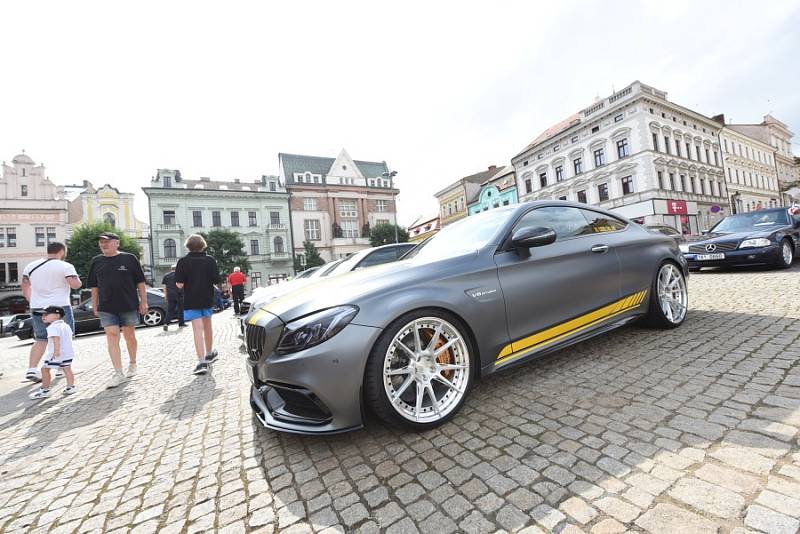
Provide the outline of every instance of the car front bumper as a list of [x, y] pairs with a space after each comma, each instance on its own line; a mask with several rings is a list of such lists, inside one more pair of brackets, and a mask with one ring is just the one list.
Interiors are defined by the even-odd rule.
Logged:
[[684, 253], [684, 257], [687, 261], [690, 268], [733, 266], [756, 265], [770, 264], [778, 262], [781, 258], [781, 247], [776, 244], [765, 247], [759, 247], [739, 249], [724, 252], [726, 258], [718, 260], [697, 260], [699, 254], [693, 253]]
[[[266, 314], [247, 325], [245, 335], [248, 347], [247, 372], [252, 385], [250, 403], [258, 419], [265, 427], [285, 432], [312, 435], [339, 433], [357, 429], [363, 426], [361, 391], [365, 365], [371, 349], [381, 332], [378, 328], [350, 324], [332, 338], [318, 345], [296, 353], [283, 355], [275, 354], [273, 350], [283, 329], [283, 323], [274, 315]], [[262, 343], [253, 341], [258, 334], [264, 339], [262, 351], [250, 350]]]

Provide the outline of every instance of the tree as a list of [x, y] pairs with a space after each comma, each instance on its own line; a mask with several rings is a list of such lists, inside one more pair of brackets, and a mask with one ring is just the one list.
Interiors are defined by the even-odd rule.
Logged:
[[296, 272], [297, 272], [314, 267], [324, 265], [325, 262], [320, 255], [319, 252], [313, 242], [307, 240], [303, 242], [305, 261], [306, 259], [305, 266], [303, 266], [299, 257], [296, 257], [294, 267]]
[[104, 232], [113, 232], [120, 236], [120, 245], [119, 250], [133, 254], [140, 259], [142, 252], [141, 248], [134, 238], [119, 232], [111, 224], [104, 222], [81, 224], [74, 227], [70, 238], [67, 243], [68, 247], [66, 261], [73, 264], [80, 278], [85, 282], [87, 278], [91, 259], [101, 253], [98, 244], [98, 235]]
[[[392, 224], [381, 223], [372, 228], [369, 234], [370, 244], [374, 247], [397, 242], [401, 243], [408, 242], [409, 236], [406, 230], [399, 226]], [[397, 241], [395, 238], [395, 232], [397, 229]]]
[[242, 272], [249, 272], [251, 267], [247, 258], [242, 241], [238, 233], [223, 229], [212, 230], [207, 233], [201, 233], [208, 244], [207, 253], [216, 259], [220, 273], [224, 275], [232, 273], [235, 267], [239, 266]]

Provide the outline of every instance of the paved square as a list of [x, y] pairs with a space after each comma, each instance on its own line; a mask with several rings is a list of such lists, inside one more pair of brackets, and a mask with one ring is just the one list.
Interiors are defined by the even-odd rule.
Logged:
[[372, 419], [365, 430], [335, 437], [313, 438], [279, 434], [255, 427], [248, 404], [248, 385], [235, 323], [229, 312], [214, 317], [222, 356], [209, 376], [194, 377], [191, 331], [139, 330], [140, 359], [138, 376], [117, 390], [102, 389], [111, 374], [102, 336], [82, 337], [76, 341], [79, 395], [62, 398], [58, 382], [54, 397], [36, 404], [26, 399], [29, 386], [20, 383], [29, 348], [7, 339], [0, 342], [0, 448], [0, 532], [18, 532], [307, 532], [472, 533], [513, 532], [755, 532], [794, 533], [800, 529], [800, 320], [800, 265], [790, 270], [700, 274], [690, 277], [690, 315], [682, 328], [667, 332], [628, 327], [480, 382], [460, 414], [451, 422], [424, 435], [396, 431]]

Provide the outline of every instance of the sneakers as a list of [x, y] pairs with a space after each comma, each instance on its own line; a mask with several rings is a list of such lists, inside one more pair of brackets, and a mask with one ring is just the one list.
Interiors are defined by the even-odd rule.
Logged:
[[209, 354], [205, 356], [205, 361], [211, 363], [209, 362], [213, 362], [218, 356], [218, 352], [217, 349], [213, 349]]
[[127, 372], [126, 376], [129, 378], [133, 377], [137, 372], [137, 367], [136, 363], [130, 363]]
[[208, 372], [209, 368], [209, 364], [205, 361], [199, 361], [193, 372], [193, 374], [198, 375], [205, 374]]
[[122, 371], [115, 371], [113, 377], [106, 386], [107, 389], [114, 388], [119, 386], [125, 382], [126, 378]]
[[50, 389], [44, 389], [40, 387], [35, 391], [29, 394], [29, 398], [32, 400], [38, 400], [50, 397]]
[[41, 374], [41, 372], [37, 369], [29, 369], [27, 372], [25, 377], [26, 379], [35, 383], [38, 383], [42, 381]]
[[78, 392], [75, 386], [74, 385], [72, 386], [68, 386], [63, 390], [63, 394], [66, 395], [72, 395]]

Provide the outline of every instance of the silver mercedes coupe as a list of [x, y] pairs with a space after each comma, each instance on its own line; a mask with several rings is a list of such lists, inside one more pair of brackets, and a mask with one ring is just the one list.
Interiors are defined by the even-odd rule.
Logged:
[[433, 428], [452, 418], [462, 408], [476, 379], [522, 363], [639, 319], [656, 328], [675, 328], [685, 321], [688, 302], [686, 261], [673, 238], [653, 233], [617, 215], [591, 206], [560, 201], [538, 201], [486, 211], [449, 225], [401, 261], [330, 277], [305, 286], [252, 311], [246, 321], [247, 371], [252, 384], [250, 403], [257, 418], [267, 428], [303, 434], [339, 433], [362, 427], [365, 410], [370, 410], [390, 424], [418, 430]]

